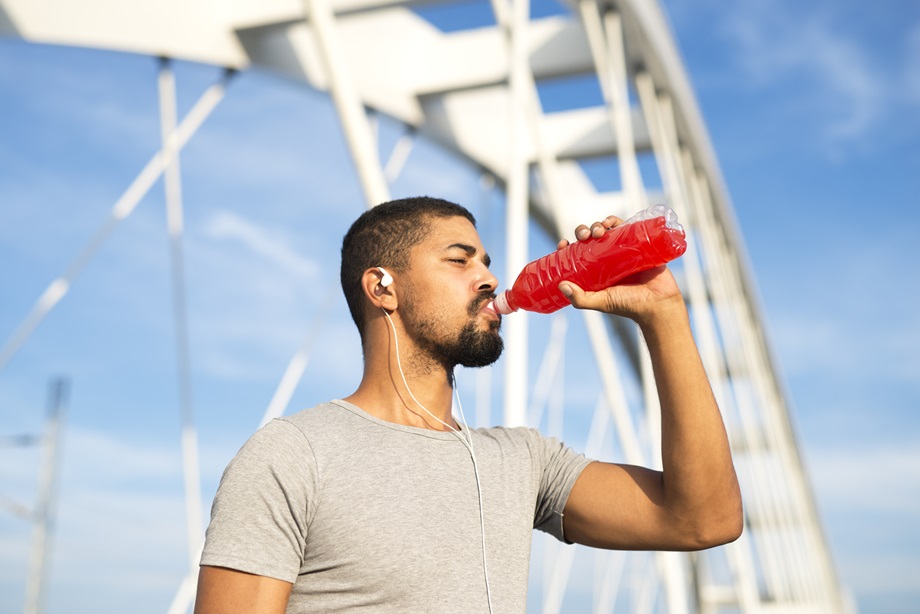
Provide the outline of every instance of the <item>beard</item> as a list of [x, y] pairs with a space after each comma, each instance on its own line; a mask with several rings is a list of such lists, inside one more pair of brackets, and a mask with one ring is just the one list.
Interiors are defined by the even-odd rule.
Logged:
[[[430, 319], [414, 318], [416, 322], [415, 340], [420, 349], [424, 350], [428, 357], [450, 371], [457, 365], [477, 368], [492, 364], [499, 358], [503, 350], [503, 341], [499, 334], [500, 322], [490, 321], [488, 330], [481, 330], [474, 319], [467, 322], [455, 337], [438, 332], [439, 328], [443, 329], [444, 325]], [[468, 308], [468, 314], [472, 318], [476, 317], [483, 304], [494, 297], [490, 294], [478, 297], [471, 302]], [[410, 306], [408, 312], [415, 312]]]
[[499, 358], [503, 350], [503, 341], [498, 332], [498, 323], [486, 330], [478, 330], [473, 322], [469, 322], [461, 331], [455, 343], [442, 345], [440, 357], [443, 363], [478, 368], [492, 364]]

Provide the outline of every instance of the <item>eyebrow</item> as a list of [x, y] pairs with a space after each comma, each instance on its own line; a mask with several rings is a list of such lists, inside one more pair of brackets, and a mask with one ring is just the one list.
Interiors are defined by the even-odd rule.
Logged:
[[[474, 247], [470, 245], [459, 243], [455, 243], [448, 246], [444, 250], [449, 250], [455, 248], [463, 250], [466, 254], [470, 257], [474, 256], [478, 250]], [[491, 265], [491, 259], [488, 253], [484, 253], [484, 254], [482, 259], [487, 268]]]

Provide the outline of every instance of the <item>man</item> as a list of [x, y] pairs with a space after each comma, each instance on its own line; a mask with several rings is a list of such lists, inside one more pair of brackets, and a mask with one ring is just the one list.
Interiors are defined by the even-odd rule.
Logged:
[[[648, 344], [661, 405], [663, 471], [591, 461], [531, 429], [469, 429], [452, 417], [453, 367], [490, 365], [501, 354], [500, 318], [489, 306], [498, 286], [470, 213], [454, 203], [425, 197], [392, 201], [367, 212], [356, 221], [343, 241], [341, 279], [348, 304], [361, 336], [365, 370], [358, 389], [350, 396], [272, 422], [253, 436], [227, 468], [214, 503], [200, 574], [196, 613], [257, 612], [524, 612], [532, 528], [536, 527], [564, 540], [602, 548], [695, 551], [737, 539], [742, 527], [741, 500], [724, 427], [695, 346], [680, 291], [666, 266], [634, 276], [626, 283], [598, 292], [587, 292], [566, 281], [559, 286], [575, 307], [625, 316], [637, 322]], [[575, 230], [578, 241], [598, 237], [622, 220], [613, 217]]]

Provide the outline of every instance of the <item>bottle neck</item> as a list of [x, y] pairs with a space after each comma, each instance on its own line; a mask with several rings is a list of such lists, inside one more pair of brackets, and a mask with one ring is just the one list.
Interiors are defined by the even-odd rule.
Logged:
[[513, 300], [510, 293], [510, 290], [505, 290], [496, 297], [493, 302], [493, 307], [496, 312], [502, 315], [507, 315], [517, 310], [517, 307], [513, 305]]

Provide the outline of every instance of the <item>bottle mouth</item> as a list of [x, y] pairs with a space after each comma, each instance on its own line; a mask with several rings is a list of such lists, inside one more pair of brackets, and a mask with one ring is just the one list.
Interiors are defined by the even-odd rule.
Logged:
[[624, 224], [652, 219], [659, 217], [664, 217], [666, 227], [681, 233], [685, 232], [683, 227], [678, 221], [677, 213], [671, 208], [662, 204], [658, 204], [649, 207], [637, 213], [627, 220]]
[[501, 315], [506, 315], [511, 313], [515, 310], [508, 305], [507, 290], [500, 293], [487, 307], [494, 309], [492, 310]]
[[666, 227], [670, 228], [684, 234], [684, 229], [682, 225], [678, 222], [678, 218], [676, 212], [672, 209], [670, 207], [666, 207], [662, 205], [658, 205], [666, 210], [664, 214], [666, 222]]

